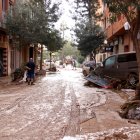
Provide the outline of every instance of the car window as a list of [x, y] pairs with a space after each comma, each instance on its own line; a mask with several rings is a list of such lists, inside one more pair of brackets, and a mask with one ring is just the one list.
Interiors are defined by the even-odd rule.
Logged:
[[104, 64], [106, 65], [104, 66], [111, 66], [115, 64], [115, 56], [111, 56], [113, 57], [108, 57], [110, 58], [106, 59]]
[[131, 61], [137, 61], [136, 57], [136, 53], [133, 53], [128, 55], [128, 60]]
[[121, 54], [123, 55], [118, 55], [118, 57], [117, 61], [120, 63], [124, 62], [128, 62], [128, 55], [126, 54]]
[[118, 55], [118, 60], [116, 60], [120, 63], [131, 61], [136, 61], [136, 53], [131, 53], [133, 54], [126, 54]]

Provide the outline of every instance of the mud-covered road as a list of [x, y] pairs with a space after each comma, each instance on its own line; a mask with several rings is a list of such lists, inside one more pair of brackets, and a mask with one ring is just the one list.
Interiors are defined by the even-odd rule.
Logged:
[[104, 139], [109, 140], [119, 137], [117, 140], [124, 138], [132, 140], [133, 138], [136, 140], [139, 136], [139, 122], [137, 121], [130, 123], [130, 121], [126, 120], [120, 118], [117, 112], [119, 110], [120, 106], [125, 100], [117, 93], [113, 92], [109, 90], [100, 89], [95, 87], [88, 87], [84, 86], [85, 81], [80, 69], [76, 70], [66, 69], [60, 69], [60, 71], [53, 73], [47, 73], [46, 76], [38, 78], [35, 85], [30, 86], [25, 83], [19, 85], [5, 86], [0, 88], [0, 140], [57, 140], [66, 139], [89, 140], [93, 139], [104, 140]]

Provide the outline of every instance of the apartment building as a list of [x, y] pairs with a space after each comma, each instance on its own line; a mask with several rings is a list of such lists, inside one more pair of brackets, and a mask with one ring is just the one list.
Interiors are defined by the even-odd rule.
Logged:
[[6, 16], [8, 9], [12, 15], [13, 9], [13, 7], [16, 1], [17, 0], [0, 0], [0, 60], [4, 68], [3, 71], [0, 71], [0, 76], [5, 76], [9, 75], [13, 72], [14, 72], [16, 68], [18, 68], [23, 64], [28, 61], [29, 56], [30, 57], [33, 57], [34, 52], [34, 48], [31, 46], [29, 46], [22, 48], [19, 49], [15, 47], [12, 36], [8, 35], [7, 32], [5, 24], [6, 22]]
[[5, 15], [6, 17], [6, 10], [7, 12], [8, 8], [12, 8], [13, 4], [14, 4], [14, 0], [0, 0], [0, 60], [3, 65], [4, 69], [5, 70], [1, 71], [0, 75], [2, 76], [3, 75], [8, 75], [9, 68], [10, 64], [9, 60], [10, 60], [8, 56], [9, 56], [9, 39], [6, 33], [6, 29], [5, 24], [6, 20]]
[[[105, 52], [106, 41], [105, 44], [104, 44], [96, 49], [96, 62], [101, 62], [107, 57], [110, 55], [106, 50]], [[104, 15], [104, 4], [103, 0], [98, 0], [100, 7], [98, 10], [98, 11], [100, 14]], [[101, 18], [103, 19], [99, 21], [98, 24], [102, 29], [104, 32], [105, 30], [104, 19], [103, 21], [104, 17], [104, 16]]]
[[[130, 26], [127, 21], [124, 15], [119, 15], [116, 20], [116, 22], [111, 23], [110, 20], [111, 13], [110, 13], [106, 3], [100, 1], [101, 5], [102, 3], [103, 17], [103, 27], [106, 37], [105, 44], [99, 48], [98, 47], [97, 53], [98, 53], [97, 57], [97, 61], [102, 61], [109, 56], [113, 54], [121, 53], [126, 52], [135, 51], [134, 44], [133, 46], [133, 41], [131, 39], [131, 35], [129, 30]], [[127, 30], [124, 28], [127, 27]]]
[[[112, 13], [110, 13], [108, 8], [106, 4], [104, 4], [104, 27], [106, 35], [107, 43], [107, 47], [106, 45], [105, 51], [110, 51], [110, 54], [115, 54], [125, 52], [134, 51], [134, 48], [133, 43], [131, 39], [131, 35], [129, 30], [130, 26], [127, 21], [125, 17], [123, 15], [119, 15], [116, 20], [116, 22], [112, 23], [111, 23], [109, 19], [110, 19], [110, 14]], [[127, 28], [128, 28], [127, 30], [123, 27], [128, 26]]]

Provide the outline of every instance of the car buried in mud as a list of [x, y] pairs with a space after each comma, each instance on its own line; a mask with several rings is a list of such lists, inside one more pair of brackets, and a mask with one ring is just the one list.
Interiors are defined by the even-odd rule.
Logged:
[[[134, 52], [126, 52], [128, 53], [115, 54], [110, 56], [103, 61], [102, 65], [98, 67], [91, 73], [92, 77], [90, 77], [90, 79], [92, 79], [93, 84], [95, 81], [93, 79], [94, 75], [104, 78], [113, 79], [117, 81], [117, 80], [122, 82], [125, 81], [126, 81], [127, 85], [134, 88], [138, 82], [138, 67], [136, 57], [136, 53]], [[89, 76], [88, 78], [85, 79], [89, 80]]]

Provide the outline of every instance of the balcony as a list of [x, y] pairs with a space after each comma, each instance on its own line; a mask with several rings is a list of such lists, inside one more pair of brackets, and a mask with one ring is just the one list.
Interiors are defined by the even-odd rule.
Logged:
[[124, 32], [124, 24], [126, 21], [126, 19], [123, 19], [119, 20], [120, 21], [114, 23], [109, 26], [108, 27], [106, 30], [107, 39], [110, 40], [114, 37], [114, 36], [123, 34]]

